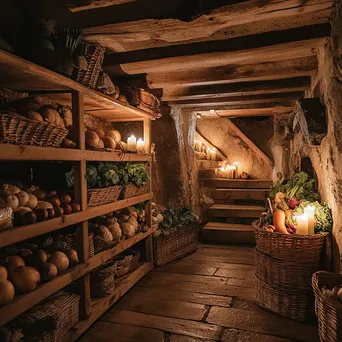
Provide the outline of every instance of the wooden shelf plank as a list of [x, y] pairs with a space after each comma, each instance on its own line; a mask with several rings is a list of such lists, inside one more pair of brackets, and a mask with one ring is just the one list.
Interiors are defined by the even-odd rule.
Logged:
[[142, 202], [152, 199], [152, 193], [148, 193], [146, 194], [108, 204], [102, 206], [92, 207], [80, 212], [33, 224], [0, 231], [0, 248], [31, 238], [50, 232], [81, 222], [85, 221], [98, 216], [102, 215]]
[[149, 155], [133, 153], [107, 152], [103, 152], [88, 150], [42, 147], [21, 145], [5, 144], [0, 144], [0, 160], [33, 160], [56, 161], [79, 161], [83, 160], [92, 161], [113, 161], [124, 162], [128, 161], [132, 162], [141, 161], [147, 161], [151, 158]]
[[[36, 91], [52, 92], [61, 91], [66, 93], [70, 92], [70, 94], [66, 94], [65, 101], [71, 104], [71, 92], [74, 91], [82, 92], [84, 96], [85, 111], [98, 110], [106, 110], [110, 109], [110, 115], [105, 115], [107, 120], [124, 119], [127, 117], [132, 118], [147, 118], [154, 119], [153, 115], [135, 107], [121, 102], [111, 97], [90, 89], [83, 85], [69, 78], [4, 51], [0, 50], [0, 74], [1, 72], [0, 86], [2, 86], [17, 91], [31, 92]], [[52, 99], [58, 99], [61, 94], [55, 94], [53, 95], [47, 95]], [[92, 115], [101, 117], [103, 114], [93, 112]]]
[[[86, 263], [79, 264], [75, 267], [58, 276], [49, 282], [41, 285], [35, 290], [26, 294], [21, 295], [15, 298], [13, 302], [1, 308], [0, 309], [0, 327], [46, 298], [83, 276], [95, 268], [102, 264], [103, 260], [109, 260], [104, 258], [104, 252], [101, 252], [93, 257]], [[140, 233], [130, 239], [120, 242], [112, 252], [111, 257], [112, 257], [129, 248], [138, 242], [144, 239], [153, 233], [155, 229], [151, 228], [145, 233]], [[148, 263], [149, 267], [153, 268], [152, 264]], [[107, 254], [108, 258], [109, 254]]]
[[99, 317], [115, 303], [127, 292], [142, 278], [153, 268], [153, 263], [147, 262], [142, 264], [133, 272], [122, 278], [118, 279], [115, 283], [115, 289], [114, 293], [104, 298], [98, 299], [92, 301], [92, 311], [89, 317], [85, 320], [79, 322], [75, 327], [71, 329], [65, 337], [65, 341], [72, 342], [78, 339]]

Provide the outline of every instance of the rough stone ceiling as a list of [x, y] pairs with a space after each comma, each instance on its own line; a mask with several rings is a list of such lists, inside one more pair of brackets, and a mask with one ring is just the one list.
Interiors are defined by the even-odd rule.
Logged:
[[[295, 100], [301, 98], [310, 85], [310, 77], [317, 72], [317, 49], [326, 43], [330, 35], [329, 19], [334, 5], [334, 0], [278, 0], [222, 1], [214, 2], [206, 0], [176, 1], [156, 2], [149, 17], [141, 6], [151, 5], [151, 1], [125, 0], [125, 4], [114, 4], [123, 0], [91, 0], [86, 3], [104, 4], [106, 11], [119, 11], [129, 10], [140, 14], [125, 21], [114, 19], [110, 22], [106, 16], [99, 25], [101, 8], [80, 10], [70, 14], [84, 28], [87, 39], [98, 42], [108, 49], [105, 60], [105, 68], [114, 78], [141, 75], [146, 76], [146, 82], [151, 89], [162, 89], [163, 99], [170, 105], [174, 105], [209, 116], [250, 116], [273, 115], [291, 112], [295, 106]], [[91, 12], [93, 16], [92, 25], [89, 20]], [[108, 2], [112, 2], [113, 6], [108, 6]]]

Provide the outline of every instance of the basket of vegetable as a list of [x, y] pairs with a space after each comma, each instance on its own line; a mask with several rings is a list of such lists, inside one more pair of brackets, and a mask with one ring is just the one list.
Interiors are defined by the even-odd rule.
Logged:
[[63, 141], [69, 133], [69, 131], [61, 126], [55, 125], [45, 121], [41, 114], [34, 112], [37, 116], [36, 119], [24, 117], [12, 111], [2, 110], [0, 114], [0, 143], [7, 143], [19, 145], [29, 145], [45, 147], [60, 147]]
[[124, 170], [126, 179], [125, 180], [127, 184], [124, 187], [121, 194], [121, 199], [125, 199], [141, 195], [147, 193], [148, 189], [148, 184], [149, 176], [144, 164], [140, 163], [127, 163]]
[[[89, 207], [97, 206], [117, 201], [119, 197], [122, 190], [122, 186], [118, 184], [121, 182], [122, 175], [124, 171], [120, 169], [118, 165], [114, 163], [99, 163], [95, 165], [87, 164], [87, 168], [86, 170], [88, 191], [87, 189], [88, 205]], [[74, 183], [74, 170], [72, 167], [71, 171], [66, 173], [66, 179], [69, 187], [72, 187]]]
[[319, 271], [314, 274], [312, 278], [312, 285], [315, 296], [315, 304], [316, 314], [318, 318], [319, 336], [321, 342], [342, 342], [342, 286], [341, 288], [342, 280], [342, 275], [323, 271]]
[[164, 218], [155, 233], [155, 238], [154, 253], [155, 263], [157, 266], [161, 266], [186, 255], [196, 250], [198, 241], [197, 236], [198, 218], [192, 211], [187, 208], [179, 208], [173, 209], [171, 208], [164, 211], [162, 214]]

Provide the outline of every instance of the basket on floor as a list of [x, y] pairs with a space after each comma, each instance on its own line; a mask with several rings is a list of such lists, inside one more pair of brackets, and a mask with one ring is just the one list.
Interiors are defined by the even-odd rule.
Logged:
[[342, 305], [337, 299], [329, 299], [323, 295], [321, 290], [324, 285], [331, 290], [335, 286], [341, 287], [342, 281], [342, 275], [323, 271], [319, 271], [314, 274], [312, 278], [312, 285], [315, 297], [315, 308], [318, 319], [319, 336], [321, 342], [342, 342]]
[[255, 251], [256, 261], [256, 276], [264, 281], [264, 282], [273, 286], [277, 286], [281, 289], [287, 289], [299, 288], [303, 290], [306, 289], [311, 290], [311, 279], [313, 274], [321, 268], [319, 263], [308, 265], [302, 265], [300, 261], [294, 262], [289, 261], [289, 262], [277, 260], [261, 252], [256, 247]]
[[138, 187], [132, 184], [128, 184], [130, 185], [126, 185], [122, 190], [120, 198], [123, 199], [125, 199], [133, 197], [142, 195], [147, 193], [148, 191], [148, 186], [146, 185], [142, 187]]
[[104, 58], [105, 48], [97, 44], [86, 42], [84, 48], [85, 50], [84, 54], [88, 65], [86, 70], [80, 70], [82, 69], [77, 70], [75, 77], [74, 77], [76, 81], [83, 84], [91, 89], [95, 89], [97, 84], [98, 78], [101, 71]]
[[[79, 306], [80, 296], [70, 293], [59, 291], [41, 303], [37, 305], [32, 309], [16, 318], [13, 323], [18, 327], [25, 328], [32, 331], [34, 329], [28, 329], [34, 324], [38, 332], [36, 338], [32, 337], [24, 337], [23, 341], [28, 341], [32, 340], [44, 342], [54, 342], [63, 341], [64, 336], [68, 333], [69, 329], [73, 327], [79, 320]], [[45, 328], [46, 323], [45, 319], [50, 317], [54, 327], [51, 331], [46, 333], [42, 337], [41, 334], [40, 329], [37, 329], [37, 322], [42, 321], [42, 328]]]
[[115, 260], [111, 260], [106, 263], [98, 267], [91, 272], [90, 279], [91, 297], [96, 298], [100, 298], [109, 295], [113, 292], [115, 286], [114, 279], [117, 269], [117, 263]]
[[184, 256], [196, 250], [198, 241], [197, 236], [197, 225], [192, 225], [188, 227], [180, 227], [176, 230], [165, 236], [160, 235], [154, 239], [154, 256], [156, 266], [161, 266], [172, 261]]
[[306, 322], [313, 316], [312, 314], [314, 310], [314, 303], [312, 291], [307, 291], [283, 289], [278, 287], [274, 288], [257, 277], [257, 282], [256, 303], [260, 306], [276, 313], [282, 316], [301, 322]]
[[328, 233], [323, 233], [312, 235], [283, 234], [275, 232], [270, 232], [262, 230], [258, 225], [257, 221], [252, 223], [255, 229], [256, 245], [261, 252], [279, 260], [292, 261], [301, 261], [301, 263], [314, 264], [320, 261], [323, 246]]
[[63, 141], [69, 132], [67, 129], [55, 126], [47, 122], [43, 122], [29, 119], [12, 112], [0, 112], [0, 143], [8, 143], [20, 145], [29, 145], [45, 147], [60, 147]]
[[89, 189], [87, 190], [88, 202], [88, 206], [92, 207], [95, 206], [99, 206], [104, 204], [113, 202], [117, 201], [120, 195], [122, 188], [121, 186], [112, 186], [110, 187], [93, 189]]
[[130, 272], [131, 264], [133, 257], [133, 255], [131, 254], [127, 255], [121, 254], [122, 255], [118, 255], [115, 259], [117, 262], [117, 268], [116, 277], [118, 278], [123, 276], [129, 273]]

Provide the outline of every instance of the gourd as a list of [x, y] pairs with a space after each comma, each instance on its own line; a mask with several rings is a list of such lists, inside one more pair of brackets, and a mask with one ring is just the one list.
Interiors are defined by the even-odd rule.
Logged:
[[116, 142], [112, 137], [106, 136], [102, 138], [104, 145], [105, 148], [115, 149], [116, 145]]
[[13, 209], [14, 210], [16, 210], [19, 206], [19, 198], [18, 200], [17, 196], [13, 195], [8, 195], [7, 198], [7, 205]]
[[122, 231], [120, 227], [119, 223], [118, 223], [116, 218], [114, 218], [107, 221], [109, 231], [110, 231], [113, 237], [113, 241], [117, 242], [121, 239], [122, 235]]
[[106, 136], [108, 136], [114, 139], [117, 144], [120, 140], [121, 142], [121, 135], [119, 131], [115, 130], [109, 130], [106, 132]]
[[101, 139], [105, 136], [105, 132], [101, 129], [98, 128], [93, 131], [99, 136], [100, 140]]
[[29, 198], [28, 194], [24, 191], [20, 191], [16, 196], [18, 197], [19, 201], [19, 205], [22, 206], [26, 206], [29, 200]]
[[86, 144], [93, 147], [97, 147], [97, 146], [99, 142], [99, 137], [96, 132], [89, 130], [85, 132], [85, 136]]
[[289, 233], [286, 228], [285, 223], [285, 212], [282, 210], [276, 210], [273, 215], [273, 224], [276, 229], [277, 232], [284, 234], [289, 234]]
[[53, 205], [51, 203], [44, 201], [39, 201], [35, 209], [45, 209], [45, 210], [49, 209], [53, 209]]
[[38, 203], [38, 200], [36, 196], [32, 194], [28, 194], [28, 203], [27, 201], [26, 206], [30, 208], [31, 209], [37, 208], [36, 207]]
[[103, 147], [104, 149], [104, 143], [102, 139], [99, 139], [99, 141], [97, 147], [102, 149]]
[[106, 242], [111, 242], [113, 240], [113, 236], [112, 234], [106, 226], [100, 226], [97, 230], [97, 234], [101, 236]]

